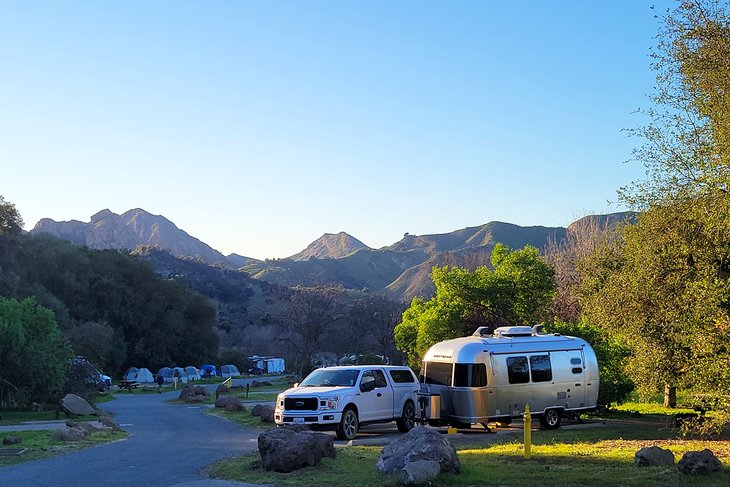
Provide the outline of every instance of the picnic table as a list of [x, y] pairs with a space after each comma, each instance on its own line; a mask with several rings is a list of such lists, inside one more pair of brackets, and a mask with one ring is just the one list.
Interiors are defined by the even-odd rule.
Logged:
[[139, 385], [140, 384], [133, 380], [120, 380], [119, 384], [118, 386], [120, 390], [122, 389], [126, 389], [130, 391], [134, 388], [138, 387]]

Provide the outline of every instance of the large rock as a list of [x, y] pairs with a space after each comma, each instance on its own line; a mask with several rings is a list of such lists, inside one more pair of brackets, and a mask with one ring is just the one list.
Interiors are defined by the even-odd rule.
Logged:
[[403, 482], [407, 485], [414, 485], [430, 483], [432, 481], [440, 474], [440, 463], [434, 460], [419, 460], [414, 462], [407, 462], [404, 468], [404, 475]]
[[229, 396], [224, 396], [226, 397], [221, 397], [216, 400], [215, 405], [216, 408], [221, 408], [225, 409], [229, 411], [245, 411], [245, 408], [241, 400], [237, 397]]
[[665, 466], [674, 465], [675, 459], [674, 455], [670, 450], [661, 448], [657, 446], [651, 446], [649, 447], [644, 447], [635, 453], [635, 465], [640, 467], [655, 466]]
[[454, 446], [440, 433], [436, 430], [425, 426], [418, 426], [392, 442], [384, 448], [377, 462], [376, 467], [381, 474], [405, 474], [405, 467], [410, 463], [425, 460], [432, 460], [438, 462], [440, 466], [440, 472], [460, 473], [460, 463]]
[[186, 402], [195, 403], [203, 402], [210, 393], [205, 387], [201, 386], [196, 386], [189, 384], [184, 388], [182, 389], [178, 398]]
[[215, 394], [217, 399], [220, 395], [227, 393], [228, 391], [229, 393], [230, 388], [227, 384], [221, 384], [217, 386]]
[[722, 464], [718, 458], [714, 455], [712, 451], [708, 449], [705, 449], [701, 451], [691, 451], [685, 453], [678, 463], [678, 467], [681, 472], [685, 474], [700, 475], [708, 474], [722, 469]]
[[18, 436], [8, 436], [3, 438], [3, 440], [2, 444], [5, 445], [13, 445], [22, 443], [22, 438]]
[[54, 439], [66, 442], [74, 441], [78, 441], [86, 437], [87, 433], [84, 429], [77, 427], [66, 427], [66, 428], [54, 431], [52, 435]]
[[68, 394], [62, 398], [60, 404], [61, 408], [67, 413], [75, 415], [93, 415], [97, 413], [92, 406], [84, 399], [77, 395], [73, 394]]
[[114, 421], [110, 418], [106, 416], [99, 416], [99, 421], [105, 426], [112, 429], [112, 431], [123, 431], [123, 429]]
[[298, 432], [291, 428], [283, 427], [265, 431], [258, 436], [258, 447], [262, 460], [262, 465], [266, 470], [287, 473], [308, 466], [317, 466], [323, 457], [330, 457], [334, 458], [335, 454], [333, 439], [329, 434], [307, 431]]
[[272, 406], [261, 404], [257, 404], [252, 410], [252, 415], [260, 417], [262, 422], [269, 423], [274, 422], [274, 409]]
[[270, 386], [274, 385], [270, 382], [268, 381], [263, 381], [253, 380], [251, 384], [251, 388], [261, 387], [266, 386]]

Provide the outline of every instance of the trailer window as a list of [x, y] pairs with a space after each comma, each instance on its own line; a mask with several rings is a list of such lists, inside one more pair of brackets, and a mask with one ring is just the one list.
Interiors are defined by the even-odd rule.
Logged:
[[509, 357], [506, 359], [509, 383], [513, 384], [529, 382], [529, 373], [527, 357]]
[[454, 387], [483, 387], [487, 386], [487, 376], [485, 364], [481, 363], [477, 364], [455, 364], [454, 375]]
[[451, 385], [452, 371], [452, 363], [429, 362], [425, 362], [425, 383], [427, 384], [444, 385], [449, 386]]
[[552, 375], [551, 364], [549, 355], [530, 356], [530, 365], [533, 382], [548, 382], [552, 380]]

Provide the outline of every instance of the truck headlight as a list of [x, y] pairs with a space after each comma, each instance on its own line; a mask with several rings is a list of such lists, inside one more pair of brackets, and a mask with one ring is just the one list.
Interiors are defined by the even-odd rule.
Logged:
[[337, 409], [339, 400], [340, 399], [337, 395], [337, 397], [328, 398], [327, 401], [327, 409]]
[[284, 400], [282, 395], [278, 395], [276, 401], [277, 405], [283, 407], [284, 405]]

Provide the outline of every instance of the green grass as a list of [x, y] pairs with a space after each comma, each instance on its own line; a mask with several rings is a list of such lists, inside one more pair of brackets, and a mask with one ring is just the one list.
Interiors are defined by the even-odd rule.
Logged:
[[233, 412], [223, 409], [213, 408], [208, 411], [209, 414], [221, 417], [244, 426], [260, 429], [269, 429], [275, 427], [275, 423], [265, 423], [261, 422], [260, 418], [252, 415], [251, 413], [252, 409], [248, 407], [245, 411], [239, 412]]
[[[51, 421], [56, 420], [56, 412], [52, 410], [46, 410], [37, 412], [33, 412], [25, 410], [8, 409], [4, 409], [0, 411], [1, 420], [0, 418], [0, 426], [4, 426], [23, 423], [23, 422], [36, 421]], [[81, 421], [86, 421], [99, 419], [95, 416], [83, 416], [67, 417], [65, 414], [61, 413], [59, 419], [71, 419]]]
[[17, 456], [0, 456], [0, 467], [30, 461], [42, 459], [57, 455], [64, 454], [97, 445], [127, 438], [127, 432], [100, 432], [92, 434], [77, 442], [63, 442], [52, 438], [52, 431], [18, 431], [0, 433], [0, 437], [15, 436], [22, 438], [22, 443], [15, 445], [0, 445], [0, 448], [28, 448], [26, 452]]
[[[681, 439], [676, 429], [660, 429], [652, 424], [617, 424], [604, 427], [573, 430], [533, 431], [532, 459], [524, 459], [520, 434], [499, 436], [486, 434], [468, 435], [465, 440], [455, 443], [462, 467], [460, 475], [441, 474], [432, 485], [537, 487], [548, 485], [571, 486], [622, 486], [655, 487], [695, 485], [713, 487], [730, 485], [730, 440], [705, 441]], [[380, 476], [374, 468], [382, 447], [337, 448], [337, 459], [324, 459], [319, 466], [305, 468], [291, 474], [268, 473], [262, 469], [258, 454], [221, 461], [211, 466], [208, 471], [212, 476], [247, 482], [283, 486], [327, 486], [370, 487], [374, 485], [397, 485], [397, 479]], [[634, 453], [642, 447], [655, 445], [672, 450], [677, 460], [687, 451], [710, 448], [726, 466], [723, 471], [706, 477], [685, 477], [676, 468], [640, 468], [633, 465]]]

